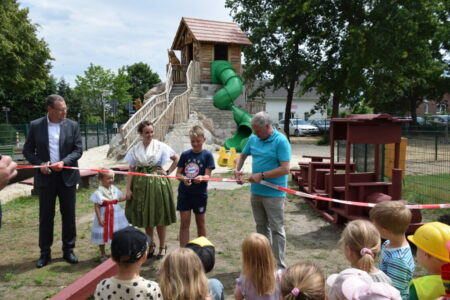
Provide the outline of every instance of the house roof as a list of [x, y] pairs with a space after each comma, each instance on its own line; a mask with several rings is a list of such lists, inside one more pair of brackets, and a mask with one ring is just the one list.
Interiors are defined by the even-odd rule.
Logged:
[[189, 30], [192, 34], [194, 40], [201, 42], [209, 42], [244, 45], [252, 45], [251, 42], [243, 31], [239, 28], [238, 23], [208, 20], [182, 17], [172, 45], [172, 50], [181, 50], [182, 47], [180, 38], [182, 34], [184, 34], [185, 30]]
[[[287, 97], [287, 90], [283, 88], [281, 88], [276, 90], [272, 89], [274, 88], [266, 87], [264, 91], [264, 95], [263, 97], [259, 96], [255, 98], [259, 99], [257, 98], [270, 99], [278, 99], [285, 100]], [[300, 88], [297, 84], [294, 89], [294, 98], [303, 98], [314, 99], [318, 99], [321, 97], [316, 93], [315, 89], [310, 90], [312, 91], [307, 91], [305, 94], [300, 97], [298, 95]], [[248, 94], [249, 94], [254, 91], [258, 87], [267, 82], [262, 80], [258, 80], [253, 83], [253, 88], [249, 88]]]

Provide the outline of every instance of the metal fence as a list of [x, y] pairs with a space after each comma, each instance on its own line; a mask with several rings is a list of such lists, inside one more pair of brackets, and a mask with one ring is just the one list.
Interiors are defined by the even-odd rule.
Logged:
[[[12, 149], [13, 153], [4, 153], [2, 154], [13, 155], [19, 161], [22, 157], [22, 148], [29, 130], [29, 124], [0, 124], [0, 149]], [[84, 150], [103, 145], [108, 144], [112, 138], [118, 131], [118, 125], [113, 123], [108, 123], [106, 124], [80, 124], [80, 132], [82, 139]]]
[[[415, 203], [448, 203], [450, 200], [450, 144], [447, 132], [441, 130], [437, 131], [423, 130], [407, 130], [403, 130], [402, 136], [407, 138], [407, 143], [405, 157], [405, 172], [403, 180], [403, 191], [402, 198]], [[372, 172], [374, 169], [374, 145], [353, 144], [351, 156], [358, 172]], [[345, 161], [345, 141], [340, 141], [337, 146], [337, 161]], [[386, 145], [380, 146], [380, 169], [384, 175], [385, 162], [385, 158], [387, 154]]]

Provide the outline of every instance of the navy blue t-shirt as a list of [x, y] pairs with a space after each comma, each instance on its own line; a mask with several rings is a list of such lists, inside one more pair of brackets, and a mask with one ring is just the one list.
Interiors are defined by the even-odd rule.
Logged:
[[[176, 167], [183, 167], [182, 175], [188, 178], [194, 178], [198, 176], [205, 175], [205, 171], [207, 168], [211, 169], [215, 169], [215, 165], [213, 155], [207, 150], [203, 150], [198, 153], [193, 152], [192, 149], [183, 152]], [[193, 184], [188, 187], [181, 181], [177, 192], [200, 193], [206, 193], [207, 189], [207, 181], [203, 181], [199, 184]]]

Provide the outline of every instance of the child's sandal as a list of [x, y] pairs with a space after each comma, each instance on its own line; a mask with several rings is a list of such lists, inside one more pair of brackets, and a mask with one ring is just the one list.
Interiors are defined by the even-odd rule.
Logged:
[[159, 252], [157, 256], [156, 257], [157, 260], [159, 260], [163, 258], [167, 252], [167, 245], [163, 247], [159, 247]]

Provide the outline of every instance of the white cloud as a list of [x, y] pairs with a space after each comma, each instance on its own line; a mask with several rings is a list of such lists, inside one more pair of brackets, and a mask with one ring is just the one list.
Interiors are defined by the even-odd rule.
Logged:
[[29, 8], [29, 16], [32, 22], [39, 24], [38, 35], [48, 43], [54, 59], [52, 73], [57, 78], [64, 77], [73, 88], [76, 75], [82, 75], [90, 63], [115, 71], [123, 65], [129, 65], [141, 61], [148, 64], [164, 81], [166, 65], [168, 61], [166, 51], [171, 45], [182, 16], [215, 20], [232, 21], [229, 15], [229, 10], [224, 7], [225, 0], [194, 0], [190, 1], [176, 0], [157, 1], [141, 0], [95, 0], [63, 0], [57, 1], [27, 0], [20, 2], [22, 8]]

